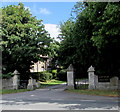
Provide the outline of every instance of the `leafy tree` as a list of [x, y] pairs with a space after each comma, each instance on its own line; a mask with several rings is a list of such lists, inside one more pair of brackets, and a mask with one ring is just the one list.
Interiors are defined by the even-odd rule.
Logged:
[[57, 69], [57, 66], [59, 66], [58, 59], [58, 57], [59, 53], [58, 55], [59, 51], [60, 43], [59, 42], [54, 40], [51, 44], [50, 42], [49, 51], [50, 63], [50, 67], [53, 71], [53, 69]]
[[94, 65], [95, 61], [94, 58], [97, 53], [96, 51], [96, 47], [92, 46], [93, 42], [90, 39], [92, 35], [92, 33], [93, 25], [88, 21], [88, 17], [84, 15], [85, 11], [84, 9], [81, 13], [76, 12], [80, 15], [75, 16], [77, 17], [76, 19], [72, 21], [73, 20], [68, 20], [68, 21], [61, 25], [61, 31], [63, 39], [62, 43], [61, 41], [60, 53], [60, 57], [61, 63], [65, 65], [65, 67], [67, 67], [72, 63], [74, 65], [76, 77], [86, 77], [87, 75], [87, 71], [88, 67], [92, 64]]
[[62, 40], [60, 46], [59, 56], [59, 60], [61, 60], [61, 64], [66, 65], [64, 66], [69, 66], [67, 65], [71, 62], [72, 63], [72, 61], [71, 61], [73, 56], [75, 49], [74, 51], [75, 47], [73, 43], [73, 39], [74, 39], [73, 35], [73, 31], [74, 25], [75, 25], [73, 21], [69, 20], [65, 22], [66, 23], [61, 24], [61, 35], [60, 33], [59, 38], [63, 39]]
[[44, 26], [42, 23], [42, 20], [37, 20], [35, 16], [34, 18], [28, 9], [25, 9], [24, 5], [21, 3], [17, 4], [19, 5], [12, 5], [5, 7], [2, 8], [2, 13], [1, 17], [2, 19], [0, 33], [1, 31], [0, 35], [2, 38], [2, 42], [1, 40], [0, 44], [2, 44], [2, 53], [3, 67], [2, 69], [4, 74], [11, 72], [12, 72], [16, 69], [20, 72], [22, 80], [23, 79], [28, 79], [29, 77], [28, 73], [30, 72], [31, 65], [33, 65], [33, 63], [38, 61], [41, 58], [39, 57], [42, 53], [42, 55], [47, 55], [48, 53], [48, 48], [51, 41], [51, 40], [47, 32], [45, 31]]
[[78, 2], [75, 6], [73, 10], [74, 11], [76, 15], [72, 22], [71, 18], [63, 24], [61, 26], [62, 40], [60, 48], [60, 58], [61, 62], [65, 65], [66, 68], [71, 62], [73, 64], [77, 72], [78, 70], [79, 72], [77, 76], [82, 74], [86, 74], [87, 72], [88, 67], [91, 65], [95, 66], [98, 75], [109, 75], [114, 76], [119, 74], [120, 72], [120, 61], [118, 51], [120, 50], [119, 27], [119, 21], [120, 13], [119, 15], [120, 8], [119, 10], [120, 5], [117, 3], [107, 3], [109, 2], [101, 3], [90, 2], [88, 3], [82, 3]]
[[[119, 65], [120, 67], [120, 54], [118, 53], [120, 50], [120, 32], [120, 24], [119, 20], [120, 16], [119, 11], [120, 13], [120, 5], [119, 3], [115, 3], [109, 2], [108, 3], [104, 3], [98, 4], [98, 3], [91, 5], [93, 4], [89, 4], [92, 10], [93, 11], [89, 10], [90, 14], [91, 12], [93, 13], [90, 17], [90, 19], [94, 25], [94, 29], [92, 38], [92, 42], [93, 40], [95, 47], [96, 45], [100, 54], [99, 60], [99, 65], [98, 70], [101, 70], [98, 72], [102, 72], [102, 74], [108, 74], [112, 76], [116, 75], [119, 76], [120, 70]], [[95, 15], [97, 15], [97, 19], [95, 19]]]

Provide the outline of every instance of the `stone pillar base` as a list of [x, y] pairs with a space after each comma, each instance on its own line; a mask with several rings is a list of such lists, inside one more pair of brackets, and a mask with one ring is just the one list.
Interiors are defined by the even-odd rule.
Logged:
[[96, 89], [95, 85], [89, 85], [88, 89], [89, 88], [91, 90]]
[[34, 90], [36, 88], [32, 85], [28, 85], [27, 88], [27, 89]]
[[67, 82], [68, 86], [67, 84], [67, 89], [75, 89], [75, 88], [74, 85], [75, 87], [74, 76], [74, 69], [72, 65], [73, 64], [70, 64], [67, 70]]
[[16, 90], [18, 89], [18, 85], [13, 85], [13, 89], [17, 89]]
[[28, 82], [27, 89], [34, 90], [36, 88], [35, 84], [35, 80], [31, 78], [30, 78]]
[[67, 86], [66, 90], [67, 89], [71, 90], [69, 89], [75, 89], [74, 86], [70, 85], [72, 86]]

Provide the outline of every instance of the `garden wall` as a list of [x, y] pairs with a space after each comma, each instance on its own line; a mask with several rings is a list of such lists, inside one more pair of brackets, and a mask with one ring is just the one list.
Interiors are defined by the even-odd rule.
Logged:
[[93, 89], [106, 90], [120, 90], [120, 79], [118, 77], [114, 77], [110, 78], [110, 77], [106, 75], [107, 76], [98, 76], [94, 74], [94, 70], [95, 71], [93, 67], [92, 66], [88, 69], [89, 83], [89, 89]]
[[[1, 88], [4, 89], [19, 89], [20, 84], [19, 81], [20, 83], [19, 76], [18, 75], [14, 75], [14, 76], [8, 79], [0, 79], [0, 80], [2, 83], [1, 87], [2, 86]], [[30, 78], [28, 82], [29, 82], [27, 88], [30, 89], [35, 89], [37, 87], [38, 89], [39, 85], [36, 81], [35, 79]]]

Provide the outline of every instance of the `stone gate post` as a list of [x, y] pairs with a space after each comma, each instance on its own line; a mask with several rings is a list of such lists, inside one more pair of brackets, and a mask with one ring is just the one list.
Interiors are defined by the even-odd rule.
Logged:
[[14, 75], [12, 79], [13, 81], [13, 89], [18, 89], [19, 83], [19, 79], [18, 75], [19, 73], [16, 69], [13, 73]]
[[28, 82], [27, 89], [29, 89], [34, 90], [35, 88], [35, 81], [31, 76]]
[[96, 87], [95, 81], [96, 83], [95, 79], [96, 80], [94, 72], [95, 71], [93, 66], [92, 68], [92, 65], [88, 68], [88, 72], [89, 82], [89, 89], [95, 89]]
[[67, 89], [74, 89], [75, 85], [74, 78], [74, 69], [71, 63], [67, 69]]

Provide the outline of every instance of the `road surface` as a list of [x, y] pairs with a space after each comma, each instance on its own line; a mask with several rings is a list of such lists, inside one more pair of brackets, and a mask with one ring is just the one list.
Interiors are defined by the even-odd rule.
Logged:
[[66, 86], [65, 84], [62, 84], [60, 85], [49, 87], [45, 89], [39, 89], [32, 91], [24, 92], [20, 93], [8, 94], [2, 95], [2, 110], [118, 110], [118, 98], [114, 97], [97, 96], [87, 95], [83, 95], [75, 93], [72, 93], [64, 91], [64, 90]]

